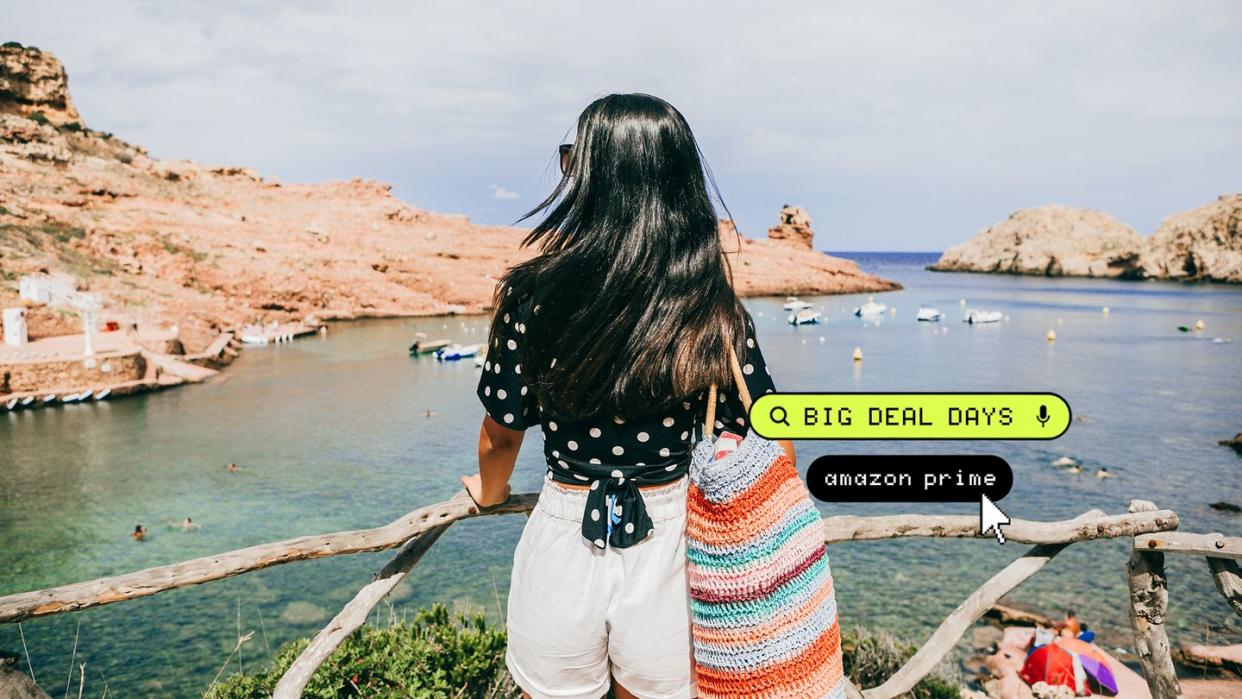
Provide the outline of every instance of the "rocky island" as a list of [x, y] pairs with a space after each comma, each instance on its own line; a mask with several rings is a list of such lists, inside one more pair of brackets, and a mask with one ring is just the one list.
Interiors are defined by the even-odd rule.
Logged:
[[[15, 392], [42, 395], [46, 389], [73, 389], [117, 383], [153, 385], [158, 373], [169, 383], [175, 370], [184, 378], [204, 375], [171, 359], [210, 365], [225, 363], [236, 353], [238, 331], [247, 326], [278, 339], [313, 329], [321, 320], [486, 312], [498, 277], [508, 267], [534, 251], [519, 248], [526, 229], [474, 224], [465, 216], [430, 212], [403, 202], [384, 183], [359, 179], [312, 184], [286, 184], [248, 168], [155, 159], [142, 147], [86, 126], [71, 99], [65, 69], [52, 54], [11, 42], [0, 47], [0, 308], [11, 308], [31, 341], [63, 340], [34, 347], [0, 347], [0, 404], [12, 403]], [[823, 294], [873, 292], [901, 288], [893, 282], [862, 272], [855, 263], [813, 250], [809, 215], [788, 206], [766, 240], [741, 237], [728, 220], [719, 229], [741, 295]], [[83, 368], [83, 321], [77, 308], [30, 300], [49, 292], [97, 304], [98, 348], [113, 354]], [[38, 289], [18, 295], [23, 279]]]
[[930, 269], [937, 271], [960, 271], [1055, 276], [1105, 277], [1128, 279], [1163, 279], [1242, 283], [1242, 194], [1233, 194], [1201, 207], [1166, 217], [1154, 234], [1145, 239], [1132, 228], [1101, 211], [1061, 206], [1046, 206], [1015, 212], [1006, 220], [986, 228], [969, 241], [948, 249]]

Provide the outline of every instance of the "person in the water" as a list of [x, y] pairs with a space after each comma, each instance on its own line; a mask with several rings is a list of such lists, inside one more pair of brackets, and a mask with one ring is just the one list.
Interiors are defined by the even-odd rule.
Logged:
[[147, 531], [145, 527], [141, 524], [137, 524], [131, 536], [134, 540], [139, 541], [143, 541], [145, 537]]

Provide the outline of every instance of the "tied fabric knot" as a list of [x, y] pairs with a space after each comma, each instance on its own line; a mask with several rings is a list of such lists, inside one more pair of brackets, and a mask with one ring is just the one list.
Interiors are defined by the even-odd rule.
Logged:
[[654, 525], [647, 512], [644, 501], [634, 478], [627, 478], [615, 470], [607, 477], [596, 480], [587, 495], [586, 512], [582, 522], [582, 535], [594, 546], [602, 549], [609, 545], [618, 548], [626, 548], [647, 537], [654, 530]]
[[563, 453], [557, 460], [557, 465], [549, 464], [548, 472], [553, 481], [580, 486], [587, 482], [590, 486], [582, 519], [581, 529], [583, 537], [597, 548], [627, 548], [641, 541], [654, 532], [654, 524], [649, 515], [639, 487], [645, 485], [662, 485], [675, 482], [687, 474], [689, 463], [675, 464], [661, 464], [639, 467], [628, 466], [620, 467], [567, 458]]

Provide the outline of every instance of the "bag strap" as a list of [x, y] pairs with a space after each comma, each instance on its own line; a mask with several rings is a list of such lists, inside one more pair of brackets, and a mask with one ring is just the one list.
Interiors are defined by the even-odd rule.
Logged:
[[[745, 410], [750, 411], [753, 400], [745, 381], [745, 377], [733, 347], [729, 345], [728, 350], [731, 372], [741, 401]], [[717, 385], [714, 383], [709, 386], [703, 433], [704, 437], [713, 434], [717, 402]]]

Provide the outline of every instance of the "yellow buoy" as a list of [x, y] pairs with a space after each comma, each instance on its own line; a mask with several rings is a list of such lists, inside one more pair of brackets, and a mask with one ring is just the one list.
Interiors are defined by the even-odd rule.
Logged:
[[1052, 342], [1056, 340], [1056, 334], [1053, 329], [1049, 329], [1049, 330], [1046, 336], [1046, 341]]
[[863, 357], [862, 352], [860, 347], [855, 347], [852, 355], [853, 361], [857, 362], [861, 361]]
[[1199, 319], [1195, 324], [1194, 329], [1201, 331], [1205, 328], [1205, 324], [1203, 320]]

